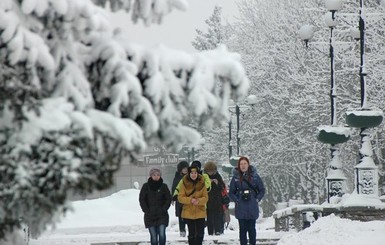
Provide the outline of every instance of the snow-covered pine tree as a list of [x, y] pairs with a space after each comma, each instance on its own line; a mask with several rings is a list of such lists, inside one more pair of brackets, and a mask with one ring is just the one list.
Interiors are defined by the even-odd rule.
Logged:
[[[213, 160], [219, 163], [225, 162], [228, 157], [227, 151], [228, 147], [224, 140], [228, 138], [228, 125], [225, 121], [222, 124], [207, 128], [200, 128], [200, 131], [203, 136], [205, 140], [204, 146], [199, 150], [199, 159], [203, 161]], [[205, 22], [207, 26], [207, 30], [206, 32], [197, 28], [196, 32], [197, 34], [195, 38], [192, 42], [192, 46], [199, 51], [212, 50], [225, 43], [226, 34], [226, 26], [223, 25], [222, 12], [222, 8], [218, 6], [215, 6], [212, 14]], [[221, 89], [221, 83], [219, 80], [216, 86], [219, 92]]]
[[[126, 38], [128, 34], [112, 28], [109, 22], [107, 9], [116, 10], [123, 9], [130, 12], [134, 22], [141, 20], [148, 24], [161, 22], [163, 17], [174, 8], [185, 10], [187, 6], [186, 0], [3, 0], [0, 3], [0, 159], [0, 240], [12, 237], [21, 223], [29, 224], [33, 234], [38, 235], [49, 223], [53, 222], [56, 214], [67, 209], [66, 202], [69, 194], [108, 188], [111, 183], [111, 177], [118, 168], [122, 157], [128, 157], [133, 161], [147, 143], [160, 141], [172, 148], [178, 148], [182, 145], [199, 141], [199, 133], [181, 123], [187, 118], [192, 116], [201, 126], [225, 119], [229, 98], [238, 99], [246, 94], [249, 84], [238, 54], [228, 52], [225, 47], [193, 55], [159, 46], [150, 49], [129, 43]], [[224, 83], [219, 92], [215, 87], [217, 81]]]
[[210, 50], [214, 49], [220, 45], [224, 43], [225, 36], [225, 28], [222, 23], [222, 8], [216, 5], [211, 16], [205, 22], [207, 25], [207, 32], [197, 29], [196, 30], [197, 35], [192, 43], [193, 47], [198, 50]]

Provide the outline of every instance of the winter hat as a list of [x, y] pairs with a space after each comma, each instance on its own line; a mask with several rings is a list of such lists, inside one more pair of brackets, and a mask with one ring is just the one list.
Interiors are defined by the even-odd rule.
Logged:
[[189, 175], [194, 169], [198, 174], [199, 172], [199, 168], [195, 166], [191, 166], [189, 168], [188, 166], [188, 171]]
[[158, 168], [154, 167], [153, 169], [152, 167], [149, 173], [150, 177], [151, 176], [157, 173], [161, 176], [161, 170]]
[[181, 173], [181, 172], [184, 168], [188, 168], [189, 167], [188, 162], [184, 161], [182, 161], [178, 163], [177, 168], [177, 172]]
[[198, 169], [198, 173], [201, 169], [201, 162], [197, 160], [194, 160], [191, 164], [190, 166], [192, 167], [196, 167]]
[[209, 161], [205, 163], [204, 167], [204, 171], [206, 172], [213, 171], [217, 171], [217, 167], [216, 163], [212, 161]]

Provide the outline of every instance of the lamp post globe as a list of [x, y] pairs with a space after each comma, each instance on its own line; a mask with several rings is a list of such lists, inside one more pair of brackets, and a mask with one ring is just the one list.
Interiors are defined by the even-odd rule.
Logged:
[[331, 12], [327, 12], [324, 16], [324, 20], [326, 25], [330, 28], [332, 28], [336, 27], [338, 23], [336, 19], [333, 16]]
[[247, 98], [247, 104], [253, 106], [251, 105], [256, 105], [257, 103], [257, 96], [255, 95], [249, 95]]
[[305, 42], [306, 47], [308, 47], [308, 42], [313, 38], [314, 34], [314, 27], [310, 25], [305, 25], [300, 28], [298, 33], [301, 40]]
[[332, 12], [335, 11], [333, 12], [340, 10], [342, 7], [342, 0], [326, 0], [325, 3], [325, 5], [326, 9], [327, 9]]
[[357, 41], [360, 40], [360, 29], [356, 27], [351, 27], [350, 30], [350, 34], [353, 39]]

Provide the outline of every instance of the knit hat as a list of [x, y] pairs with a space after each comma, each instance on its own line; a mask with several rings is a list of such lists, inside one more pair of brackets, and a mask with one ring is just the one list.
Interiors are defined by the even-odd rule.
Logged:
[[204, 167], [204, 171], [206, 172], [213, 171], [217, 171], [217, 166], [215, 162], [211, 161], [210, 161], [206, 163], [205, 163]]
[[177, 172], [181, 173], [181, 172], [184, 168], [188, 168], [189, 167], [188, 162], [184, 161], [182, 161], [178, 163], [177, 168]]
[[191, 165], [189, 166], [198, 168], [198, 173], [201, 169], [201, 162], [197, 160], [194, 160], [191, 164]]
[[157, 173], [161, 176], [161, 170], [158, 168], [154, 167], [153, 169], [152, 167], [149, 173], [150, 177], [151, 176]]
[[188, 167], [188, 172], [189, 174], [194, 170], [199, 173], [199, 169], [195, 166], [192, 166]]

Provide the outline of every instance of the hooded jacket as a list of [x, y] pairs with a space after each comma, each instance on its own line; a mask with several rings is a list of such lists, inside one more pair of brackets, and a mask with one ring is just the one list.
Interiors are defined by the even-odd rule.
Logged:
[[[263, 183], [254, 166], [250, 165], [248, 171], [247, 171], [241, 175], [237, 167], [233, 171], [233, 176], [231, 180], [230, 185], [229, 195], [231, 200], [235, 202], [235, 217], [238, 219], [258, 219], [259, 215], [259, 207], [258, 202], [261, 201], [265, 193], [265, 188]], [[249, 200], [243, 200], [242, 196], [245, 190], [249, 190]], [[250, 183], [252, 187], [247, 184], [245, 180], [246, 180]]]

